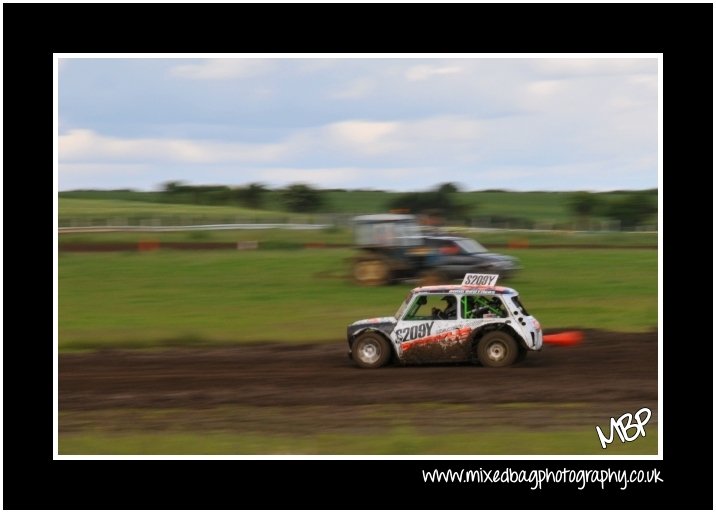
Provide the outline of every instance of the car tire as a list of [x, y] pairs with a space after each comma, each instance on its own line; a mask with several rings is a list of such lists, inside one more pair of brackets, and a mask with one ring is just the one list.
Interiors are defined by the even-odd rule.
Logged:
[[527, 355], [528, 350], [521, 346], [518, 349], [518, 354], [516, 359], [515, 363], [523, 362]]
[[377, 333], [366, 333], [359, 336], [354, 343], [352, 349], [352, 357], [354, 361], [359, 367], [366, 368], [378, 368], [383, 366], [391, 359], [391, 349], [386, 339]]
[[503, 367], [511, 365], [517, 360], [519, 353], [519, 347], [513, 337], [502, 331], [491, 331], [482, 337], [476, 346], [477, 358], [482, 365], [488, 367]]

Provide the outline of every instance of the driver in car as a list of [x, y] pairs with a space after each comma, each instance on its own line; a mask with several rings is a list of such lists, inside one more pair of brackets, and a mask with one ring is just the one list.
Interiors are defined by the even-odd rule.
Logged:
[[437, 308], [433, 308], [432, 311], [433, 318], [437, 319], [448, 320], [453, 320], [457, 318], [457, 302], [454, 296], [447, 295], [441, 298], [442, 300], [446, 302], [446, 307], [442, 311]]

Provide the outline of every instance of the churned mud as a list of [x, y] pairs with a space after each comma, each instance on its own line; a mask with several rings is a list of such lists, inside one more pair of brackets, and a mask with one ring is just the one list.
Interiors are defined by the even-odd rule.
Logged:
[[[589, 423], [607, 425], [610, 418], [648, 406], [653, 413], [652, 422], [657, 420], [657, 333], [613, 333], [587, 330], [582, 344], [566, 347], [544, 345], [542, 352], [530, 352], [524, 361], [511, 367], [493, 369], [470, 364], [401, 366], [394, 365], [374, 370], [359, 369], [347, 357], [347, 343], [304, 345], [268, 344], [215, 348], [192, 348], [151, 351], [108, 350], [82, 354], [60, 354], [59, 363], [60, 432], [86, 429], [94, 423], [110, 424], [116, 428], [161, 429], [167, 422], [187, 428], [277, 431], [369, 430], [377, 422], [404, 419], [414, 426], [440, 430], [453, 427], [488, 428], [503, 425], [547, 429]], [[116, 415], [118, 411], [133, 411], [133, 415]]]

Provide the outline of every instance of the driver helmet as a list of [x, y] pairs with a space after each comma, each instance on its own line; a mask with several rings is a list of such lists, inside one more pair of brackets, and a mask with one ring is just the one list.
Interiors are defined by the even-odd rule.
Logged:
[[456, 310], [457, 303], [455, 297], [450, 295], [446, 295], [441, 298], [441, 300], [446, 301], [447, 305], [445, 308], [446, 313], [448, 311]]

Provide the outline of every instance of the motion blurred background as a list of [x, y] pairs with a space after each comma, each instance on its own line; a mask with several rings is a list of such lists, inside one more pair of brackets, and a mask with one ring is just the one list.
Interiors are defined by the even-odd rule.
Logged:
[[[70, 454], [656, 454], [657, 444], [658, 207], [656, 59], [467, 59], [105, 59], [65, 58], [59, 62], [58, 247], [59, 453]], [[345, 328], [356, 319], [392, 315], [415, 281], [372, 287], [357, 285], [350, 270], [356, 256], [351, 219], [357, 215], [388, 212], [413, 213], [432, 229], [475, 239], [490, 250], [517, 257], [524, 268], [507, 281], [547, 332], [582, 329], [586, 339], [576, 347], [548, 347], [513, 368], [487, 369], [471, 365], [395, 367], [369, 371], [356, 368], [346, 356]], [[610, 419], [646, 406], [653, 412], [645, 438], [601, 448], [594, 426], [607, 430]]]

